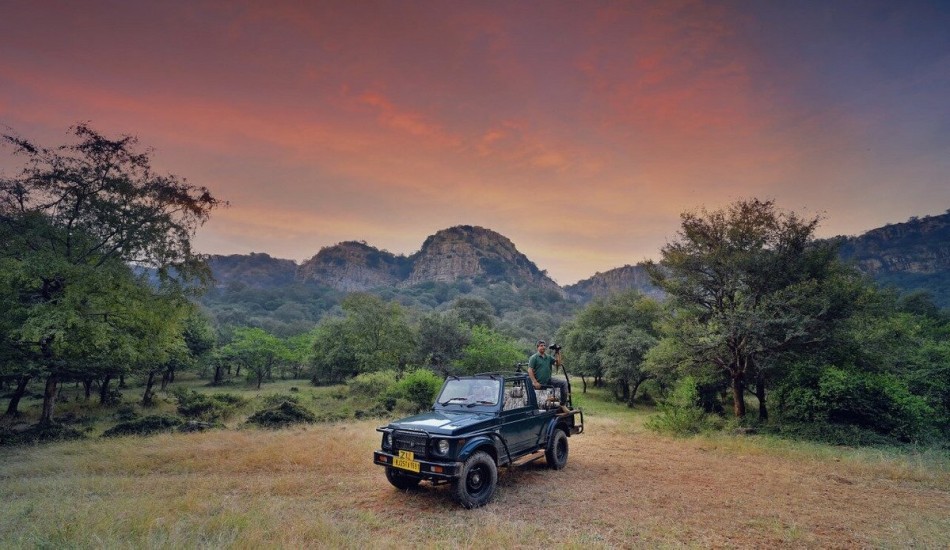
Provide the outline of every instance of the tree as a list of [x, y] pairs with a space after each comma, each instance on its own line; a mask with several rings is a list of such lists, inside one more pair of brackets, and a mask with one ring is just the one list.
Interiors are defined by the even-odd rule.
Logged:
[[[176, 176], [155, 174], [150, 165], [149, 153], [137, 151], [137, 139], [127, 136], [109, 140], [82, 123], [71, 130], [77, 142], [55, 148], [44, 148], [18, 136], [4, 135], [2, 141], [25, 164], [17, 176], [0, 180], [0, 257], [9, 260], [19, 292], [19, 312], [25, 324], [11, 338], [26, 351], [47, 381], [41, 423], [51, 423], [59, 380], [92, 363], [87, 360], [108, 332], [114, 335], [123, 328], [110, 317], [108, 306], [109, 287], [105, 282], [114, 277], [131, 277], [128, 266], [153, 269], [158, 279], [157, 291], [172, 294], [186, 291], [207, 280], [208, 272], [202, 257], [192, 252], [191, 237], [220, 203], [207, 189], [193, 186]], [[91, 290], [97, 299], [94, 306], [79, 289]]]
[[222, 353], [233, 360], [242, 363], [247, 369], [249, 379], [253, 379], [256, 383], [256, 388], [260, 389], [263, 381], [272, 377], [273, 369], [283, 362], [288, 362], [292, 360], [292, 354], [283, 341], [277, 337], [259, 328], [250, 328], [242, 327], [235, 330], [233, 341], [222, 348]]
[[458, 369], [459, 373], [472, 374], [483, 372], [491, 372], [508, 370], [520, 360], [525, 359], [525, 354], [512, 339], [483, 326], [475, 326], [472, 330], [471, 340], [463, 350], [461, 358], [456, 361], [454, 366]]
[[[618, 397], [632, 405], [637, 387], [653, 374], [639, 367], [645, 354], [656, 343], [658, 335], [654, 326], [660, 315], [660, 305], [654, 300], [642, 296], [636, 291], [614, 294], [606, 299], [595, 300], [578, 313], [576, 317], [559, 331], [559, 338], [565, 349], [564, 358], [573, 372], [582, 376], [585, 391], [588, 377], [593, 377], [596, 383], [605, 378], [615, 383], [619, 391]], [[631, 394], [631, 385], [635, 386]]]
[[479, 326], [483, 326], [489, 328], [493, 328], [495, 321], [495, 310], [491, 303], [486, 300], [477, 297], [465, 296], [456, 299], [452, 305], [452, 310], [457, 313], [459, 320], [470, 327]]
[[345, 298], [341, 305], [345, 315], [345, 325], [356, 356], [359, 372], [369, 372], [394, 367], [401, 372], [415, 348], [414, 335], [406, 320], [403, 308], [397, 302], [386, 302], [376, 296], [365, 293], [353, 293]]
[[470, 340], [470, 330], [462, 324], [457, 316], [453, 313], [433, 312], [423, 316], [420, 320], [418, 330], [416, 357], [418, 364], [423, 364], [437, 368], [445, 374], [448, 366], [455, 360], [461, 357], [464, 348]]
[[682, 229], [676, 239], [662, 249], [661, 265], [648, 264], [653, 282], [667, 292], [677, 310], [667, 335], [686, 349], [696, 367], [711, 364], [728, 377], [733, 394], [733, 408], [737, 418], [746, 415], [744, 395], [751, 378], [756, 387], [762, 418], [768, 416], [765, 405], [768, 368], [780, 354], [793, 348], [821, 338], [829, 310], [822, 288], [838, 266], [835, 244], [814, 240], [814, 233], [820, 218], [804, 219], [793, 213], [779, 212], [772, 201], [752, 200], [737, 201], [724, 210], [682, 214]]

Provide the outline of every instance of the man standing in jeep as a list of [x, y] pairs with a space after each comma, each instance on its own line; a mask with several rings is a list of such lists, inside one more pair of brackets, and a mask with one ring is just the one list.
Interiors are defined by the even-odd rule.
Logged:
[[537, 345], [537, 352], [530, 357], [528, 364], [528, 373], [533, 385], [535, 389], [540, 389], [544, 386], [551, 386], [559, 388], [561, 405], [566, 406], [569, 402], [569, 394], [567, 381], [553, 378], [552, 375], [556, 367], [561, 365], [560, 354], [560, 349], [557, 350], [554, 357], [546, 354], [546, 343], [542, 340], [538, 340]]

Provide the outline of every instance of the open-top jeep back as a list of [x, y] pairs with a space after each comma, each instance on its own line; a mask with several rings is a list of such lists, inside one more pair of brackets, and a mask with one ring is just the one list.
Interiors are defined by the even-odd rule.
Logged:
[[584, 432], [583, 412], [560, 402], [550, 389], [534, 390], [527, 373], [488, 373], [447, 378], [431, 411], [399, 420], [377, 429], [382, 433], [381, 450], [374, 452], [374, 463], [385, 467], [386, 477], [398, 489], [409, 489], [426, 480], [436, 484], [451, 482], [455, 498], [468, 509], [488, 503], [495, 491], [498, 466], [529, 462], [544, 457], [549, 467], [561, 470], [568, 461], [568, 437]]

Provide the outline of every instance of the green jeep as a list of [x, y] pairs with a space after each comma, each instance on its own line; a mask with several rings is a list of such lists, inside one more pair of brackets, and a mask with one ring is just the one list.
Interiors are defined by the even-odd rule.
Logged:
[[521, 464], [545, 457], [548, 467], [555, 469], [564, 469], [568, 458], [568, 437], [584, 432], [583, 412], [560, 403], [549, 387], [535, 391], [526, 373], [486, 373], [477, 375], [447, 378], [431, 411], [396, 421], [377, 429], [382, 433], [381, 450], [374, 452], [374, 463], [385, 467], [386, 477], [393, 486], [403, 490], [415, 487], [424, 479], [435, 484], [452, 483], [454, 497], [466, 508], [480, 507], [490, 501], [496, 488], [498, 466]]

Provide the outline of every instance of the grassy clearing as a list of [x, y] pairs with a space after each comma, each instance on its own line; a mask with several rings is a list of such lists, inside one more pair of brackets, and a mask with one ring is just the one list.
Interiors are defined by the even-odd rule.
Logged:
[[576, 398], [586, 408], [587, 432], [571, 439], [571, 458], [565, 471], [547, 471], [543, 460], [512, 471], [502, 470], [496, 499], [487, 507], [469, 512], [453, 504], [447, 486], [400, 493], [386, 482], [381, 468], [371, 465], [371, 452], [378, 445], [377, 420], [337, 422], [276, 431], [247, 429], [71, 442], [0, 450], [0, 547], [301, 547], [378, 548], [396, 545], [447, 548], [517, 547], [794, 546], [817, 547], [913, 546], [942, 548], [950, 544], [950, 473], [945, 456], [850, 449], [784, 442], [764, 437], [705, 436], [676, 440], [649, 433], [641, 426], [651, 411], [605, 402], [594, 392]]

